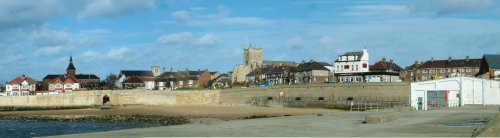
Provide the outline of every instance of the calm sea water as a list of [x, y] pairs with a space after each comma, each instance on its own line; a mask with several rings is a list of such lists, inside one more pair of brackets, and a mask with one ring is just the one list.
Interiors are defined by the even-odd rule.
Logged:
[[123, 123], [102, 123], [80, 122], [69, 122], [47, 121], [42, 122], [38, 121], [32, 121], [10, 120], [0, 120], [0, 138], [6, 138], [29, 137], [48, 136], [70, 134], [76, 134], [81, 133], [96, 132], [116, 130], [135, 128], [153, 127], [158, 125], [143, 124]]

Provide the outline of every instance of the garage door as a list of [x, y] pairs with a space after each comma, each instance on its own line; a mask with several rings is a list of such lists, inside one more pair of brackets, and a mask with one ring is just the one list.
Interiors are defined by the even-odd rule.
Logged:
[[446, 107], [446, 91], [427, 91], [427, 105], [428, 109], [434, 109], [444, 107]]

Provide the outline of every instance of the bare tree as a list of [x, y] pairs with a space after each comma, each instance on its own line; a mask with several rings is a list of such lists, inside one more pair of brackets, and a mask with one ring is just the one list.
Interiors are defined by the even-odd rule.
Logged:
[[108, 75], [105, 80], [106, 84], [105, 82], [107, 88], [112, 89], [116, 88], [115, 87], [115, 84], [118, 79], [117, 75], [112, 73]]

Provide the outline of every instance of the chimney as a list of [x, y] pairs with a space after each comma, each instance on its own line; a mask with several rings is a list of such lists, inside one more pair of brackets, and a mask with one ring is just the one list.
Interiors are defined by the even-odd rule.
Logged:
[[466, 61], [469, 61], [469, 56], [466, 56]]
[[450, 57], [452, 56], [448, 57], [448, 61], [451, 62], [452, 61], [452, 57]]
[[431, 58], [431, 62], [434, 62], [434, 58], [432, 56]]
[[385, 57], [381, 59], [383, 60], [381, 61], [386, 62], [386, 58]]
[[392, 59], [390, 59], [390, 63], [394, 63], [394, 60]]
[[418, 65], [420, 63], [417, 61], [416, 60], [414, 64]]

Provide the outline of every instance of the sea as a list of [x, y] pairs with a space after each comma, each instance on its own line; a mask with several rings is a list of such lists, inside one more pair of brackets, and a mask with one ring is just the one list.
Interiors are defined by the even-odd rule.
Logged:
[[90, 122], [78, 122], [56, 121], [34, 121], [12, 120], [0, 120], [0, 138], [24, 138], [46, 136], [50, 136], [72, 134], [107, 131], [137, 128], [155, 127], [160, 125], [145, 124], [127, 123], [112, 123]]

